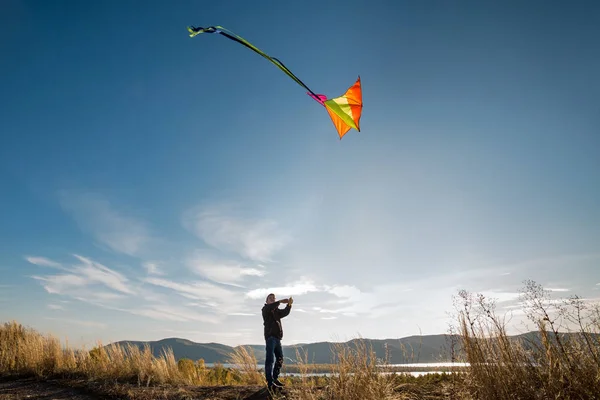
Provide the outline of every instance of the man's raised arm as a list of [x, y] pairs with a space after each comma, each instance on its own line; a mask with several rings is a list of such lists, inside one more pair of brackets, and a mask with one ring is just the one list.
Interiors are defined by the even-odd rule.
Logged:
[[283, 318], [289, 315], [293, 301], [294, 300], [290, 297], [289, 299], [284, 299], [280, 301], [283, 303], [287, 303], [287, 306], [283, 309], [277, 309], [276, 311], [278, 314], [279, 318]]

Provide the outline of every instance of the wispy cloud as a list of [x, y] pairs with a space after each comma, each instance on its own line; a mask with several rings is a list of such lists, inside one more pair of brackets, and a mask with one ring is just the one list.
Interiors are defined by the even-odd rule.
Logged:
[[165, 275], [164, 271], [160, 268], [159, 263], [155, 262], [146, 262], [142, 263], [143, 267], [149, 275], [159, 275], [157, 276]]
[[515, 262], [510, 264], [496, 265], [495, 269], [507, 269], [513, 271], [519, 271], [530, 270], [538, 268], [548, 269], [558, 267], [567, 267], [578, 263], [594, 261], [600, 259], [600, 253], [580, 253], [576, 254], [565, 254], [549, 257], [541, 257]]
[[40, 266], [58, 268], [62, 268], [62, 265], [59, 263], [44, 257], [28, 256], [26, 256], [25, 259], [32, 264]]
[[144, 282], [157, 286], [171, 289], [180, 295], [192, 299], [199, 300], [203, 300], [215, 306], [219, 303], [225, 303], [231, 301], [236, 296], [235, 292], [208, 282], [203, 281], [190, 283], [182, 283], [164, 279], [156, 278], [145, 278]]
[[109, 201], [96, 194], [62, 191], [60, 195], [60, 204], [66, 212], [70, 213], [83, 231], [92, 235], [100, 242], [106, 245], [115, 251], [129, 255], [137, 255], [145, 244], [150, 240], [149, 230], [145, 223], [137, 219], [123, 215], [115, 210]]
[[107, 267], [88, 258], [77, 255], [73, 255], [81, 262], [73, 267], [63, 267], [61, 268], [70, 273], [64, 274], [41, 276], [33, 276], [34, 279], [45, 282], [44, 287], [48, 293], [78, 295], [78, 289], [95, 285], [100, 285], [121, 293], [128, 294], [133, 294], [134, 292], [128, 285], [128, 279], [121, 274]]
[[132, 294], [135, 292], [127, 286], [128, 279], [123, 275], [101, 264], [81, 256], [74, 255], [84, 264], [75, 268], [74, 271], [79, 273], [91, 282], [97, 282], [103, 284], [116, 291], [128, 294]]
[[[299, 281], [299, 282], [279, 287], [269, 287], [254, 289], [246, 293], [247, 297], [253, 299], [264, 299], [270, 293], [276, 293], [278, 298], [297, 295], [316, 295], [321, 299], [310, 310], [319, 314], [335, 314], [352, 317], [364, 314], [371, 316], [379, 316], [392, 313], [397, 309], [402, 307], [407, 300], [414, 301], [413, 296], [401, 295], [413, 290], [403, 284], [391, 284], [376, 286], [371, 291], [363, 292], [358, 287], [349, 285], [324, 285], [318, 286], [310, 281]], [[315, 304], [315, 299], [303, 305]], [[303, 308], [300, 312], [311, 313]]]
[[340, 286], [324, 286], [324, 290], [336, 296], [341, 298], [352, 299], [357, 299], [362, 293], [357, 287], [353, 286], [345, 285]]
[[71, 274], [66, 275], [59, 275], [43, 277], [41, 276], [32, 276], [32, 278], [45, 282], [44, 287], [48, 293], [55, 294], [65, 294], [69, 289], [74, 288], [85, 286], [87, 282], [83, 277]]
[[[304, 305], [319, 304], [311, 307], [312, 311], [318, 313], [337, 314], [351, 317], [363, 314], [373, 317], [392, 313], [403, 306], [407, 301], [414, 302], [413, 296], [407, 294], [414, 289], [403, 284], [390, 284], [375, 286], [369, 291], [362, 291], [357, 286], [347, 285], [316, 285], [311, 281], [299, 281], [299, 282], [279, 287], [269, 287], [254, 289], [246, 293], [246, 296], [252, 299], [263, 299], [270, 293], [276, 293], [279, 298], [294, 295], [316, 295], [320, 299], [317, 304], [314, 299], [307, 303], [303, 302]], [[303, 312], [310, 312], [303, 309]]]
[[226, 331], [204, 330], [205, 331], [197, 330], [178, 330], [166, 328], [159, 331], [163, 332], [182, 336], [194, 336], [213, 337], [213, 340], [219, 340], [223, 338], [238, 338], [244, 336], [248, 336], [249, 332], [245, 331], [244, 329], [240, 329], [234, 332], [230, 331]]
[[[127, 276], [87, 257], [73, 254], [75, 261], [73, 265], [65, 265], [53, 274], [35, 275], [31, 277], [41, 282], [47, 293], [66, 297], [109, 310], [121, 312], [162, 321], [219, 323], [231, 313], [244, 314], [243, 305], [239, 300], [240, 294], [216, 284], [205, 282], [180, 283], [152, 275], [141, 277], [139, 282], [132, 284]], [[196, 301], [184, 304], [173, 293]], [[47, 308], [60, 311], [64, 307], [52, 302]], [[166, 294], [161, 293], [157, 288], [167, 289], [173, 292]]]
[[265, 262], [272, 261], [274, 254], [285, 246], [290, 240], [289, 234], [281, 230], [276, 221], [268, 219], [246, 218], [236, 215], [226, 206], [219, 205], [217, 206], [198, 207], [185, 212], [183, 218], [183, 225], [195, 234], [207, 244], [222, 251], [233, 252], [245, 258], [259, 262]]
[[195, 321], [211, 323], [217, 323], [221, 321], [220, 317], [213, 315], [199, 312], [182, 307], [178, 307], [164, 304], [157, 304], [155, 305], [131, 308], [121, 310], [134, 314], [147, 317], [158, 320], [181, 321], [179, 322], [191, 321]]
[[88, 327], [102, 329], [106, 329], [108, 324], [93, 321], [89, 321], [73, 319], [58, 318], [52, 317], [45, 317], [46, 320], [53, 320], [65, 323]]
[[498, 290], [493, 290], [489, 291], [483, 291], [480, 293], [487, 298], [492, 299], [499, 303], [509, 302], [518, 300], [521, 294], [517, 292], [510, 292]]
[[[159, 294], [148, 291], [145, 293], [140, 293], [135, 297], [130, 297], [128, 302], [124, 303], [122, 298], [115, 298], [113, 293], [91, 292], [90, 295], [83, 297], [79, 296], [75, 297], [77, 300], [91, 304], [110, 310], [144, 317], [160, 321], [171, 321], [182, 322], [197, 321], [209, 323], [219, 323], [225, 315], [212, 312], [210, 306], [190, 308], [193, 304], [181, 304], [171, 296], [163, 296]], [[202, 309], [202, 313], [197, 309]], [[124, 304], [129, 305], [124, 307]]]
[[254, 289], [246, 293], [246, 296], [252, 299], [266, 298], [267, 295], [271, 293], [277, 293], [283, 296], [290, 296], [297, 295], [306, 294], [310, 292], [318, 292], [323, 290], [314, 285], [312, 282], [299, 282], [294, 284], [286, 286], [276, 287], [272, 287], [260, 288]]
[[[270, 287], [254, 289], [246, 293], [246, 296], [252, 299], [264, 299], [270, 293], [277, 293], [279, 298], [296, 295], [319, 294], [322, 299], [317, 305], [311, 308], [314, 312], [321, 313], [338, 314], [346, 316], [356, 316], [360, 314], [379, 315], [393, 312], [393, 307], [405, 301], [399, 294], [413, 290], [403, 285], [383, 285], [375, 287], [371, 292], [363, 292], [358, 287], [349, 285], [324, 285], [318, 286], [310, 281], [301, 281], [296, 283], [279, 287]], [[305, 309], [300, 312], [309, 312]], [[323, 294], [327, 296], [322, 298]]]
[[554, 292], [566, 292], [570, 291], [570, 289], [564, 288], [546, 288], [547, 291]]
[[201, 276], [217, 282], [233, 284], [251, 276], [259, 277], [264, 276], [265, 272], [264, 268], [247, 267], [233, 261], [219, 259], [204, 251], [197, 251], [187, 262], [190, 269]]

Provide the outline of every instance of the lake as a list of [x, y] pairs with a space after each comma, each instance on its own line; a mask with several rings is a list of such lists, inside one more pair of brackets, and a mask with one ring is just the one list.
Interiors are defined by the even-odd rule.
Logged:
[[[388, 364], [387, 368], [393, 368], [396, 373], [402, 373], [414, 376], [418, 376], [435, 373], [449, 372], [470, 366], [469, 363], [449, 362], [441, 362], [439, 363], [418, 363], [396, 364]], [[332, 372], [312, 372], [310, 373], [304, 374], [304, 376], [331, 376]], [[302, 376], [303, 374], [296, 372], [289, 372], [285, 373], [282, 373], [281, 376]], [[222, 366], [226, 368], [236, 368], [236, 365], [224, 363]], [[210, 368], [215, 366], [217, 364], [209, 363], [204, 364]], [[264, 364], [258, 364], [256, 369], [264, 369]], [[290, 366], [294, 364], [286, 364]]]

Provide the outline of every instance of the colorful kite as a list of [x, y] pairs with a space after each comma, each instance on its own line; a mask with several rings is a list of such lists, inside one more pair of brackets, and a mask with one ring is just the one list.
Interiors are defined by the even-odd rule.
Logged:
[[332, 121], [336, 128], [340, 139], [352, 128], [360, 131], [360, 121], [362, 110], [362, 93], [360, 76], [356, 81], [342, 96], [330, 99], [321, 94], [316, 94], [298, 78], [278, 59], [270, 56], [265, 53], [241, 37], [226, 29], [220, 26], [212, 26], [207, 28], [197, 27], [187, 27], [191, 38], [199, 34], [204, 33], [218, 33], [251, 49], [271, 62], [285, 73], [301, 86], [308, 91], [308, 95], [326, 108]]

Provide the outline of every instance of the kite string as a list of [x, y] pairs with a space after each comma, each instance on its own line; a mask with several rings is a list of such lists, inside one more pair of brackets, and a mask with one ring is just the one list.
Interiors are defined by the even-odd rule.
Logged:
[[254, 51], [265, 58], [270, 61], [285, 73], [289, 76], [301, 86], [316, 97], [318, 96], [303, 82], [294, 74], [278, 59], [270, 56], [260, 49], [253, 45], [245, 39], [221, 26], [215, 26], [217, 32], [226, 37], [241, 44]]

